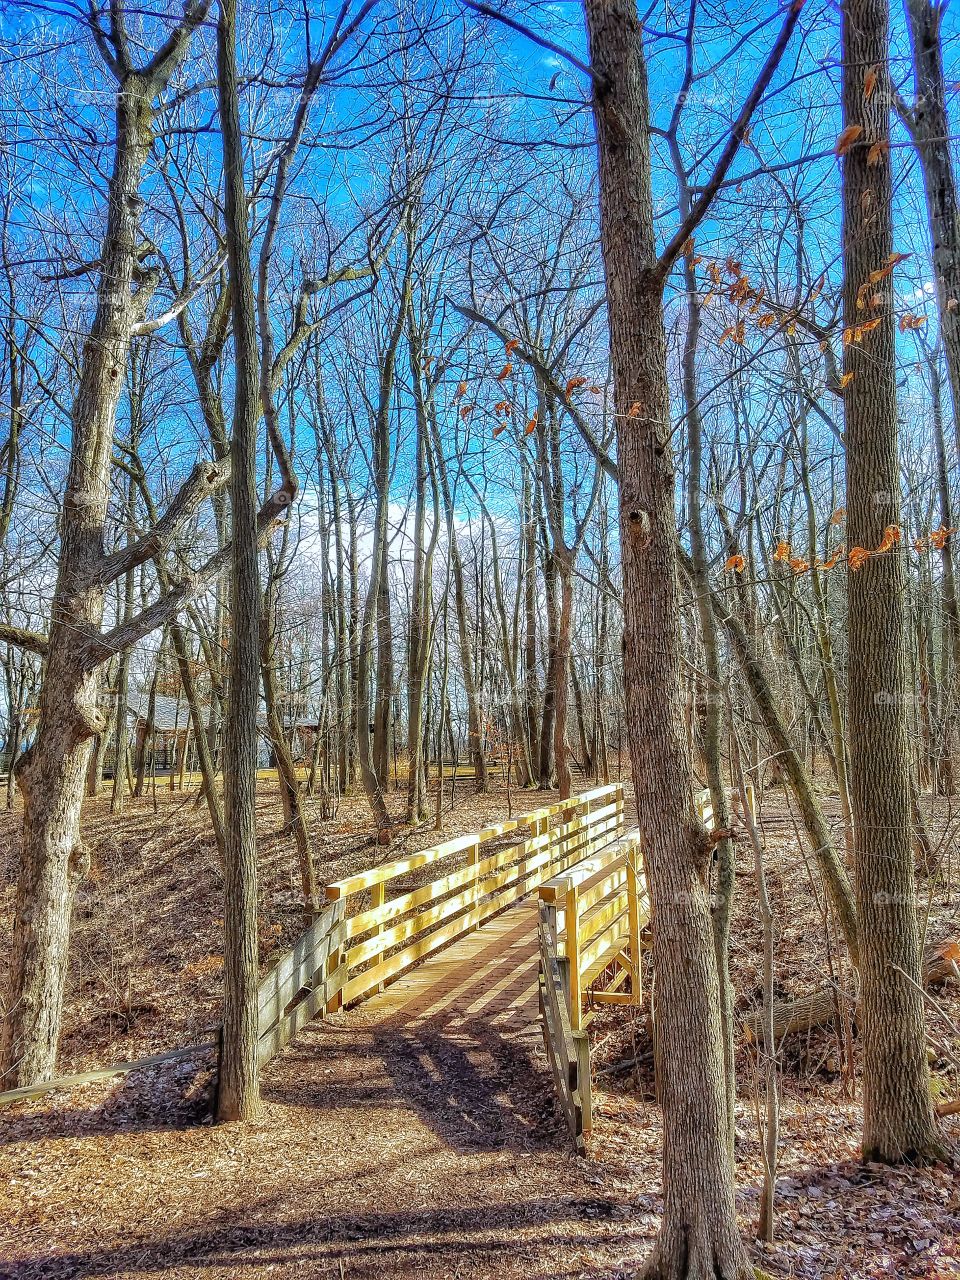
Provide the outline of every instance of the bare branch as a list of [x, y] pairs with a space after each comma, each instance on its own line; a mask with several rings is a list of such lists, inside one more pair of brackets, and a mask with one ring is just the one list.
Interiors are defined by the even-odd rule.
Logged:
[[47, 654], [48, 642], [45, 636], [27, 629], [17, 627], [10, 624], [0, 623], [0, 642], [9, 644], [21, 649], [43, 656]]
[[566, 394], [554, 372], [533, 350], [514, 339], [494, 320], [468, 306], [458, 304], [448, 298], [449, 303], [456, 311], [467, 319], [484, 326], [505, 344], [512, 340], [518, 343], [513, 349], [515, 355], [529, 365], [539, 377], [544, 385], [563, 407], [605, 473], [617, 482], [619, 475], [617, 465], [597, 437], [584, 416]]
[[518, 21], [476, 0], [463, 0], [464, 6], [479, 14], [499, 22], [529, 39], [534, 43], [567, 61], [583, 74], [589, 77], [598, 92], [603, 92], [609, 87], [606, 79], [563, 47], [536, 33]]
[[229, 458], [219, 462], [204, 461], [198, 464], [174, 497], [164, 513], [146, 534], [103, 559], [98, 567], [98, 578], [105, 586], [125, 573], [162, 553], [180, 528], [200, 506], [203, 501], [225, 486], [230, 476]]
[[662, 280], [666, 277], [686, 243], [704, 218], [715, 196], [722, 186], [739, 149], [754, 112], [778, 67], [799, 19], [804, 0], [791, 0], [783, 26], [742, 108], [710, 178], [700, 190], [700, 194], [686, 217], [660, 256], [656, 270]]
[[186, 290], [181, 295], [166, 311], [155, 317], [139, 321], [132, 326], [131, 333], [132, 337], [141, 337], [150, 335], [176, 318], [220, 272], [226, 260], [226, 253], [218, 257], [212, 266], [202, 277]]
[[[115, 654], [126, 651], [166, 623], [188, 604], [206, 591], [216, 577], [228, 567], [232, 553], [232, 544], [228, 542], [220, 548], [197, 570], [188, 574], [172, 585], [170, 589], [138, 614], [96, 638], [89, 644], [86, 660], [89, 669], [95, 668]], [[258, 538], [262, 542], [274, 528], [277, 520], [289, 506], [290, 494], [282, 487], [270, 495], [260, 509], [257, 519]]]

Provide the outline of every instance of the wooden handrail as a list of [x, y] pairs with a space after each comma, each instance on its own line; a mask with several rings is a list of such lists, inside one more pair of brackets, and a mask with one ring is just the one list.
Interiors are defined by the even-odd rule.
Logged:
[[544, 806], [525, 815], [452, 839], [432, 848], [409, 855], [405, 858], [388, 862], [332, 883], [326, 889], [327, 898], [334, 899], [361, 892], [379, 882], [398, 878], [431, 863], [445, 859], [465, 851], [475, 844], [483, 844], [525, 827], [537, 827], [557, 815], [593, 802], [603, 797], [619, 796], [622, 804], [623, 784], [615, 783], [606, 785], [549, 806]]
[[[473, 929], [542, 884], [618, 838], [622, 830], [623, 785], [614, 783], [539, 809], [525, 815], [445, 842], [439, 846], [356, 873], [328, 886], [326, 908], [262, 979], [258, 999], [260, 1058], [265, 1063], [310, 1019], [378, 990], [422, 958]], [[395, 892], [397, 881], [423, 868], [434, 866], [444, 873], [429, 882]], [[511, 833], [528, 834], [488, 853], [485, 847]], [[466, 859], [445, 871], [445, 865], [459, 856]]]
[[[345, 903], [343, 934], [335, 961], [345, 966], [346, 976], [341, 990], [332, 997], [330, 1009], [368, 995], [429, 954], [475, 928], [506, 907], [537, 890], [542, 883], [617, 838], [622, 829], [623, 785], [614, 783], [542, 808], [520, 817], [340, 880], [326, 888], [329, 900]], [[444, 872], [428, 882], [408, 887], [393, 884], [426, 866]], [[485, 846], [502, 836], [525, 831], [529, 834], [483, 855]], [[441, 865], [456, 857], [458, 863], [448, 871]], [[357, 898], [369, 890], [369, 904]]]
[[[563, 910], [563, 926], [557, 942], [569, 966], [570, 1020], [575, 1031], [584, 1027], [589, 1017], [583, 1002], [640, 1004], [641, 930], [649, 915], [644, 880], [639, 866], [640, 834], [634, 829], [606, 846], [602, 851], [540, 886], [539, 894], [542, 904]], [[611, 970], [611, 978], [601, 989], [593, 987], [599, 976]]]

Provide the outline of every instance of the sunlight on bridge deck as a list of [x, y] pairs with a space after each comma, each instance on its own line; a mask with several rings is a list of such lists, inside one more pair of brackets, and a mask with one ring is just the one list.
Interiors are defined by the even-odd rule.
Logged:
[[362, 1006], [364, 1013], [380, 1022], [466, 1024], [481, 1018], [498, 1027], [515, 1031], [528, 1026], [538, 1033], [538, 980], [537, 899], [524, 899], [434, 957], [423, 962], [379, 994], [369, 997]]

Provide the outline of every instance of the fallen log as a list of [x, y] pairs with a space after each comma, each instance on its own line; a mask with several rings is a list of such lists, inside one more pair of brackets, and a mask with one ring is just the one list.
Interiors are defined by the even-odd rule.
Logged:
[[[778, 1043], [788, 1036], [805, 1032], [832, 1022], [844, 1004], [854, 1013], [856, 1004], [856, 993], [826, 985], [804, 996], [776, 1002], [773, 1009], [774, 1037]], [[949, 938], [928, 946], [924, 952], [923, 979], [925, 986], [937, 986], [950, 977], [960, 977], [960, 940]], [[756, 1042], [761, 1035], [762, 1012], [756, 1012], [743, 1020], [743, 1031], [749, 1043]]]

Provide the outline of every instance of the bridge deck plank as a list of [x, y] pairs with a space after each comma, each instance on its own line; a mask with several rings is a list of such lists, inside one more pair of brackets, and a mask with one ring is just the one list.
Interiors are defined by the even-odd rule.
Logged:
[[480, 1017], [519, 1029], [526, 1025], [536, 1028], [538, 1013], [537, 899], [526, 898], [415, 968], [381, 992], [366, 999], [360, 1007], [364, 1015], [378, 1022], [465, 1024]]

